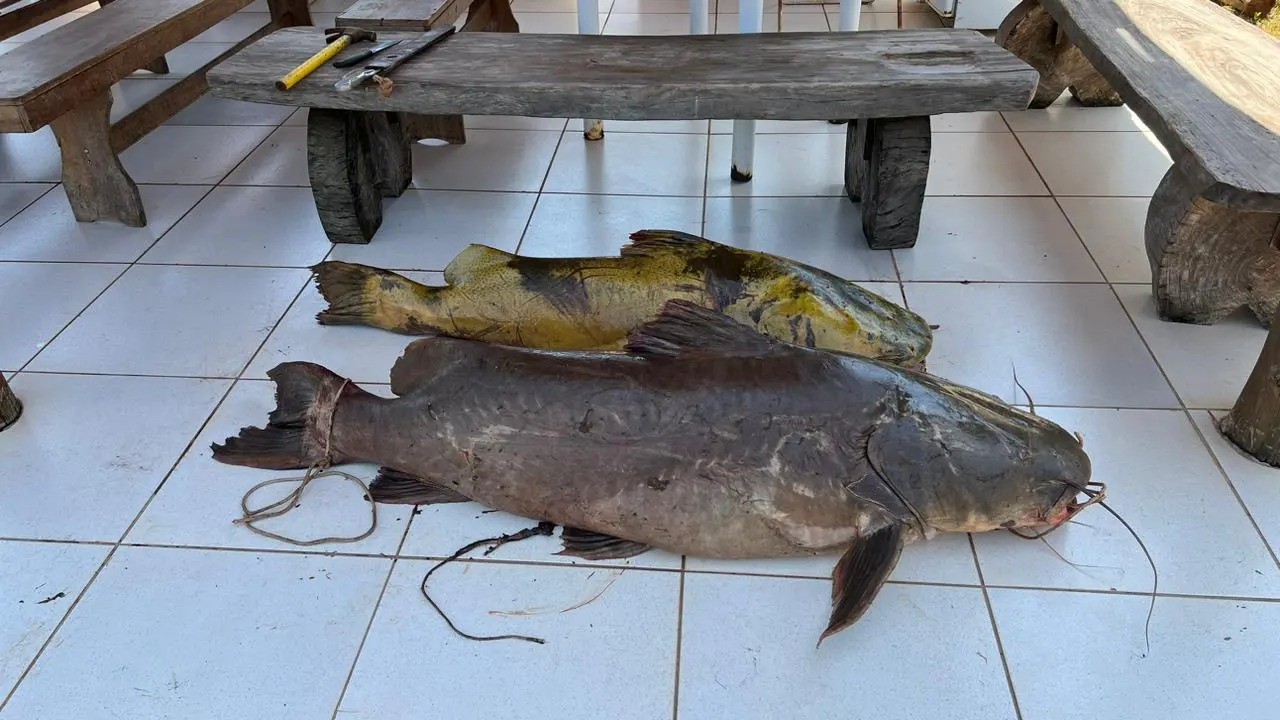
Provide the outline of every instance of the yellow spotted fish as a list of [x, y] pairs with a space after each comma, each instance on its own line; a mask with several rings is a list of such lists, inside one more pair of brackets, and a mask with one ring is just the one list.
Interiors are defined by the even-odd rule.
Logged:
[[674, 230], [643, 230], [633, 234], [618, 256], [587, 258], [536, 258], [519, 256], [483, 245], [472, 245], [460, 252], [444, 271], [446, 286], [426, 286], [386, 270], [339, 262], [325, 262], [315, 266], [318, 288], [330, 305], [316, 317], [320, 323], [366, 325], [409, 335], [440, 334], [507, 345], [553, 350], [621, 350], [633, 329], [653, 319], [667, 300], [683, 300], [723, 313], [769, 337], [794, 345], [858, 355], [909, 366], [921, 365], [931, 347], [930, 327], [919, 315], [831, 273], [780, 256], [735, 248]]

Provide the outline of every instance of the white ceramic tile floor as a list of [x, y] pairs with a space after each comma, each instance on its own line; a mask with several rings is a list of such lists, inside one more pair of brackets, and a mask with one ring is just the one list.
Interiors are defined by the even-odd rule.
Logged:
[[[307, 191], [305, 111], [204, 100], [130, 149], [125, 162], [142, 186], [149, 227], [74, 223], [61, 187], [58, 149], [49, 130], [0, 138], [0, 366], [28, 407], [0, 442], [0, 720], [73, 717], [185, 718], [508, 717], [519, 715], [634, 718], [927, 717], [1006, 719], [1273, 717], [1275, 656], [1280, 655], [1280, 471], [1251, 462], [1217, 434], [1209, 411], [1230, 407], [1266, 334], [1247, 314], [1207, 328], [1158, 322], [1152, 310], [1142, 227], [1150, 193], [1168, 161], [1127, 108], [1082, 108], [1065, 98], [1046, 111], [938, 117], [920, 245], [908, 251], [871, 252], [862, 241], [860, 213], [841, 188], [844, 125], [758, 122], [755, 182], [728, 182], [729, 122], [609, 122], [603, 143], [584, 143], [576, 119], [469, 117], [466, 145], [415, 148], [415, 188], [385, 204], [384, 224], [370, 245], [327, 245]], [[291, 359], [322, 362], [384, 397], [389, 368], [411, 338], [364, 328], [317, 326], [321, 302], [304, 267], [325, 256], [400, 270], [428, 283], [469, 242], [545, 257], [613, 253], [634, 229], [681, 229], [742, 247], [777, 252], [854, 279], [939, 323], [929, 370], [1025, 404], [1013, 368], [1043, 413], [1084, 435], [1096, 477], [1151, 549], [1161, 574], [1149, 657], [1141, 637], [1151, 573], [1135, 542], [1114, 519], [1097, 509], [1048, 539], [1076, 568], [1040, 545], [1003, 535], [945, 536], [907, 549], [890, 583], [862, 622], [814, 649], [829, 610], [831, 557], [727, 562], [652, 552], [624, 561], [581, 563], [556, 554], [558, 539], [536, 538], [433, 575], [431, 590], [465, 630], [543, 635], [549, 644], [469, 643], [451, 635], [417, 591], [429, 561], [477, 538], [527, 527], [531, 521], [468, 504], [380, 508], [378, 531], [360, 543], [298, 549], [232, 525], [243, 492], [278, 473], [213, 463], [208, 445], [265, 418], [274, 401], [266, 370]], [[297, 513], [267, 526], [301, 537], [359, 532], [368, 514], [356, 488], [326, 478], [309, 490]], [[688, 6], [667, 0], [602, 0], [600, 22], [609, 31], [685, 32]], [[175, 68], [194, 68], [266, 20], [262, 0], [169, 56]], [[576, 32], [573, 0], [515, 0], [523, 32]], [[786, 5], [783, 30], [836, 23], [836, 5]], [[863, 12], [863, 29], [898, 27], [898, 0], [879, 0]], [[172, 80], [139, 74], [123, 87], [121, 105]], [[937, 25], [925, 4], [902, 0], [905, 26]], [[348, 0], [318, 0], [316, 23], [328, 23]], [[717, 27], [736, 30], [736, 3], [720, 0]], [[348, 468], [368, 480], [375, 469], [362, 463]]]

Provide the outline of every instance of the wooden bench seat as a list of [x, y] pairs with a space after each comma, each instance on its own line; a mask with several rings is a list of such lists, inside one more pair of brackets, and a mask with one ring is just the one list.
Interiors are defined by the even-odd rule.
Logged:
[[1068, 85], [1084, 104], [1128, 104], [1166, 148], [1175, 163], [1154, 193], [1147, 218], [1146, 246], [1153, 273], [1153, 290], [1163, 319], [1210, 324], [1247, 305], [1266, 324], [1280, 305], [1280, 252], [1276, 247], [1280, 223], [1280, 42], [1208, 0], [1026, 0], [1005, 21], [998, 39], [1043, 73], [1037, 104], [1051, 102]]
[[200, 96], [206, 89], [205, 70], [249, 42], [283, 25], [311, 22], [305, 0], [271, 0], [272, 23], [113, 124], [110, 120], [111, 86], [137, 70], [155, 64], [163, 55], [249, 4], [250, 0], [117, 0], [23, 44], [20, 50], [0, 55], [0, 132], [31, 132], [51, 124], [61, 148], [63, 185], [77, 220], [115, 219], [132, 226], [145, 226], [145, 214], [137, 188], [120, 163], [118, 154]]
[[[465, 12], [468, 18], [462, 30], [472, 32], [519, 32], [519, 25], [511, 9], [509, 0], [476, 0], [468, 6], [467, 0], [358, 0], [338, 16], [337, 25], [362, 28], [376, 32], [397, 31], [424, 31], [456, 24]], [[402, 117], [407, 133], [412, 140], [437, 139], [453, 144], [465, 144], [464, 118], [456, 115], [406, 115]]]
[[280, 70], [311, 54], [320, 41], [317, 32], [297, 27], [272, 34], [220, 64], [209, 76], [213, 94], [244, 100], [311, 107], [309, 149], [313, 189], [325, 228], [334, 242], [367, 242], [380, 221], [378, 193], [397, 194], [407, 181], [408, 146], [396, 135], [404, 132], [398, 113], [450, 115], [484, 114], [641, 120], [723, 119], [833, 120], [861, 118], [848, 129], [845, 182], [851, 199], [861, 198], [866, 239], [876, 248], [906, 247], [915, 243], [930, 149], [929, 115], [980, 110], [1026, 109], [1035, 85], [1035, 71], [976, 32], [954, 30], [651, 37], [461, 33], [396, 71], [391, 96], [383, 98], [374, 86], [340, 94], [332, 87], [342, 72], [326, 66], [286, 93], [276, 90], [272, 82]]
[[1164, 320], [1210, 324], [1245, 306], [1272, 328], [1264, 349], [1230, 414], [1218, 424], [1224, 435], [1255, 458], [1280, 467], [1280, 237], [1280, 42], [1208, 0], [1024, 0], [1003, 23], [996, 40], [1039, 69], [1042, 77], [1034, 105], [1047, 105], [1068, 88], [1082, 102], [1090, 105], [1127, 103], [1169, 151], [1174, 163], [1154, 193], [1147, 215], [1145, 238], [1157, 308]]

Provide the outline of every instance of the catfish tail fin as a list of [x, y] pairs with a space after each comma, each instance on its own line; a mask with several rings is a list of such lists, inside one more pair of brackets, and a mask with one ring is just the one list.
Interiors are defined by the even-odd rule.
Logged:
[[243, 428], [238, 435], [212, 446], [214, 459], [222, 463], [268, 469], [304, 469], [324, 459], [327, 448], [330, 462], [334, 464], [351, 460], [337, 452], [330, 445], [336, 404], [369, 394], [327, 369], [313, 363], [291, 362], [282, 364], [269, 371], [268, 375], [276, 384], [276, 409], [271, 412], [265, 428], [251, 427]]
[[405, 334], [417, 335], [430, 333], [429, 311], [424, 302], [433, 289], [393, 272], [363, 265], [327, 260], [312, 267], [318, 289], [328, 303], [328, 307], [317, 315], [317, 322], [326, 325], [365, 325]]

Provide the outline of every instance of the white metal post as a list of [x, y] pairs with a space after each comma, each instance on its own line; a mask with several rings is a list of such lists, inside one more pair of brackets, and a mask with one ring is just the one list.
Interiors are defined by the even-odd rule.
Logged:
[[[578, 33], [586, 35], [596, 35], [600, 34], [599, 15], [599, 0], [577, 0], [577, 11]], [[603, 120], [583, 119], [583, 125], [584, 137], [588, 140], [597, 140], [602, 139], [604, 132]]]
[[[753, 170], [754, 142], [755, 119], [740, 119], [734, 121], [733, 130], [731, 178], [735, 181], [743, 182], [751, 180]], [[762, 33], [764, 14], [764, 0], [739, 0], [739, 33]]]
[[859, 29], [861, 10], [861, 0], [840, 0], [840, 10], [838, 31], [855, 31]]
[[707, 34], [709, 31], [709, 0], [691, 0], [690, 9], [690, 33], [695, 35], [702, 34]]

